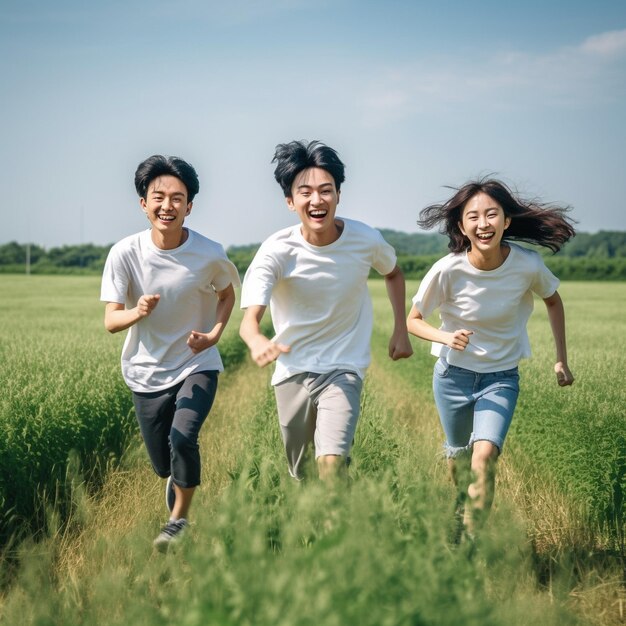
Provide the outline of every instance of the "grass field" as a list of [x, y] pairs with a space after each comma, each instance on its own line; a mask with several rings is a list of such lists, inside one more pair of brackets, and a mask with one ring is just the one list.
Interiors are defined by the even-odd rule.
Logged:
[[[192, 532], [176, 554], [155, 554], [150, 543], [164, 519], [161, 482], [152, 473], [134, 427], [129, 394], [118, 373], [122, 337], [104, 332], [96, 278], [0, 276], [3, 298], [0, 302], [0, 382], [7, 391], [0, 402], [0, 423], [15, 444], [2, 449], [2, 493], [34, 500], [35, 519], [11, 520], [46, 535], [35, 543], [8, 544], [3, 561], [4, 594], [0, 602], [0, 621], [24, 624], [270, 624], [274, 625], [365, 624], [619, 624], [624, 620], [623, 555], [625, 394], [618, 375], [626, 344], [619, 330], [626, 284], [564, 283], [560, 291], [566, 303], [571, 366], [578, 380], [571, 389], [559, 389], [553, 378], [551, 335], [540, 303], [530, 323], [534, 358], [522, 363], [522, 397], [499, 469], [495, 510], [475, 550], [465, 545], [453, 549], [446, 541], [452, 494], [441, 455], [441, 436], [430, 393], [432, 361], [426, 343], [415, 342], [416, 355], [408, 361], [394, 363], [385, 358], [390, 316], [382, 282], [372, 282], [376, 320], [373, 342], [373, 361], [366, 384], [348, 492], [330, 493], [314, 480], [300, 486], [287, 479], [267, 371], [237, 358], [236, 319], [223, 341], [234, 356], [221, 380], [216, 404], [202, 431], [203, 484], [194, 502]], [[36, 484], [49, 484], [51, 472], [59, 487], [60, 514], [52, 514]], [[59, 454], [45, 476], [38, 474], [42, 461], [57, 449]]]

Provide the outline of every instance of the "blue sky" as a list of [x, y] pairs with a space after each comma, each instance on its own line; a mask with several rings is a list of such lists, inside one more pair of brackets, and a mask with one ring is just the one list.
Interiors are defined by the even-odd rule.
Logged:
[[0, 244], [15, 240], [49, 246], [90, 242], [108, 244], [147, 226], [133, 188], [134, 169], [142, 159], [154, 153], [173, 154], [189, 160], [199, 172], [201, 188], [187, 225], [226, 245], [257, 242], [294, 220], [273, 177], [272, 159], [275, 144], [295, 139], [319, 139], [338, 150], [348, 169], [338, 213], [378, 227], [417, 232], [416, 219], [422, 206], [448, 197], [445, 185], [459, 185], [476, 176], [493, 173], [526, 194], [571, 205], [581, 231], [626, 230], [626, 2], [527, 1], [523, 3], [326, 0], [213, 1], [111, 0], [104, 4], [72, 0], [4, 0], [0, 5], [0, 172], [3, 196]]

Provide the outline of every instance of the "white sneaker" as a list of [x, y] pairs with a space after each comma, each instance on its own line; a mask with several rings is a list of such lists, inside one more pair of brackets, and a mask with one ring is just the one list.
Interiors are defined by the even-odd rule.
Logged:
[[159, 534], [152, 544], [161, 551], [166, 551], [172, 545], [178, 542], [182, 537], [188, 524], [187, 520], [183, 518], [169, 521], [161, 530]]

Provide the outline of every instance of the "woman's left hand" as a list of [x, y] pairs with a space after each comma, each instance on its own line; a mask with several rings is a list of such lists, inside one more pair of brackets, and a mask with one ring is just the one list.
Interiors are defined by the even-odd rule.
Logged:
[[557, 362], [554, 367], [554, 370], [556, 374], [559, 386], [567, 386], [571, 385], [574, 381], [574, 377], [569, 368], [567, 364], [562, 362]]

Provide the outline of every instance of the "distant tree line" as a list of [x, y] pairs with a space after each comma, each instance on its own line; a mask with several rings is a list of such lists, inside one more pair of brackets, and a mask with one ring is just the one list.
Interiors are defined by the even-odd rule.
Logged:
[[27, 261], [29, 263], [31, 272], [39, 274], [62, 274], [79, 273], [88, 274], [101, 273], [104, 267], [104, 263], [112, 244], [104, 246], [99, 246], [92, 244], [68, 245], [46, 249], [33, 243], [29, 246], [15, 242], [11, 242], [0, 246], [0, 273], [25, 273]]
[[[594, 234], [580, 233], [556, 255], [547, 250], [537, 248], [545, 258], [546, 263], [559, 278], [566, 280], [626, 280], [626, 231], [601, 231]], [[100, 274], [111, 245], [99, 246], [91, 244], [69, 245], [47, 249], [33, 244], [29, 246], [15, 242], [0, 245], [0, 273], [22, 273], [26, 271], [27, 255], [30, 254], [30, 272], [40, 274], [70, 273], [83, 274]], [[430, 234], [416, 233], [412, 234], [388, 229], [380, 229], [383, 236], [395, 249], [398, 255], [399, 264], [407, 278], [420, 279], [434, 261], [448, 252], [446, 236], [435, 233]], [[243, 276], [260, 244], [255, 244], [228, 247], [227, 253]]]

